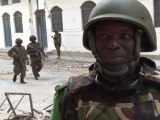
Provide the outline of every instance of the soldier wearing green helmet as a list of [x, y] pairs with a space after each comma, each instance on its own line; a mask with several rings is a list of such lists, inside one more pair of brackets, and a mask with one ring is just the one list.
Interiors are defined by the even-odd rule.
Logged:
[[157, 50], [156, 41], [156, 34], [150, 13], [143, 4], [136, 0], [103, 0], [95, 6], [90, 15], [83, 34], [83, 44], [86, 49], [90, 50], [95, 57], [96, 62], [88, 69], [92, 71], [88, 74], [70, 78], [67, 84], [55, 87], [54, 105], [51, 116], [51, 120], [160, 120], [160, 83], [160, 78], [157, 77], [159, 73], [156, 69], [156, 65], [154, 61], [145, 57], [141, 57], [140, 52], [151, 52]]
[[26, 75], [26, 64], [28, 65], [29, 63], [26, 51], [24, 46], [21, 45], [23, 41], [22, 40], [21, 38], [17, 38], [15, 41], [15, 43], [16, 45], [11, 48], [8, 52], [8, 55], [13, 58], [13, 63], [14, 67], [13, 69], [14, 73], [13, 82], [16, 82], [17, 78], [17, 77], [20, 73], [20, 83], [25, 84], [26, 82], [25, 83], [24, 79]]
[[50, 36], [53, 38], [55, 47], [57, 52], [57, 57], [58, 55], [57, 59], [60, 59], [61, 57], [61, 53], [60, 49], [61, 45], [61, 32], [60, 34], [57, 30], [53, 31], [55, 32], [54, 36]]
[[37, 42], [36, 41], [36, 37], [33, 35], [32, 34], [29, 38], [30, 42], [31, 41], [27, 46], [27, 50], [26, 50], [28, 55], [30, 56], [31, 65], [32, 69], [32, 72], [35, 78], [35, 80], [39, 80], [40, 75], [39, 73], [41, 70], [43, 66], [43, 62], [42, 62], [45, 58], [46, 57], [47, 57], [45, 54], [43, 47]]

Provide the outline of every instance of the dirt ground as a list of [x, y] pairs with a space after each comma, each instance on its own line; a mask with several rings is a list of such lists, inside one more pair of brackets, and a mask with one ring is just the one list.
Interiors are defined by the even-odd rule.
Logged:
[[[19, 76], [15, 84], [12, 80], [13, 76], [13, 70], [12, 59], [8, 57], [0, 56], [0, 66], [1, 64], [0, 71], [0, 120], [9, 119], [7, 118], [12, 118], [13, 114], [12, 115], [12, 110], [9, 110], [10, 106], [7, 100], [4, 102], [5, 98], [6, 98], [4, 93], [30, 93], [32, 98], [32, 100], [33, 108], [45, 114], [49, 114], [45, 112], [51, 109], [52, 106], [46, 109], [44, 109], [52, 104], [53, 104], [54, 87], [57, 85], [60, 85], [64, 83], [68, 80], [68, 78], [72, 76], [76, 76], [82, 74], [87, 73], [88, 69], [88, 67], [94, 62], [90, 59], [91, 60], [83, 60], [83, 58], [77, 60], [72, 58], [65, 58], [63, 57], [59, 60], [58, 60], [52, 56], [43, 61], [44, 66], [43, 67], [42, 71], [40, 73], [40, 79], [38, 80], [34, 80], [30, 66], [27, 66], [27, 74], [25, 79], [26, 83], [27, 84], [20, 84], [20, 80]], [[27, 114], [31, 112], [30, 103], [28, 95], [25, 95], [21, 102], [20, 99], [24, 96], [20, 95], [9, 95], [9, 99], [10, 99], [14, 108], [17, 106], [16, 110], [16, 114]], [[40, 120], [44, 120], [44, 115], [34, 112], [35, 116], [35, 119]]]

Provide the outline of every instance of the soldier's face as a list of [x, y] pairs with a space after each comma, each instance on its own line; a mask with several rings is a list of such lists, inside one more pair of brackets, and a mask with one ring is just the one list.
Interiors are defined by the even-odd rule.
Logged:
[[17, 42], [16, 44], [19, 46], [21, 46], [22, 42]]
[[36, 42], [36, 39], [34, 39], [30, 40], [34, 43]]
[[98, 56], [104, 64], [104, 65], [111, 64], [109, 65], [123, 64], [127, 64], [134, 56], [134, 26], [128, 23], [121, 22], [115, 21], [105, 21], [96, 24], [96, 33], [95, 37], [97, 52], [98, 52]]

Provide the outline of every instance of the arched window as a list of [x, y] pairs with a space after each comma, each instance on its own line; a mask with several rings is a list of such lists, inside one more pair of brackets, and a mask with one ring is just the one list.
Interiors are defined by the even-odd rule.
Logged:
[[62, 32], [60, 31], [63, 31], [63, 27], [62, 18], [62, 9], [57, 6], [56, 6], [52, 8], [51, 13], [51, 17], [52, 27], [52, 31], [56, 31], [55, 30]]
[[10, 18], [10, 15], [8, 13], [4, 13], [2, 17], [5, 18]]
[[20, 0], [12, 0], [12, 3], [20, 3]]
[[1, 5], [8, 5], [8, 0], [1, 0]]
[[22, 17], [22, 14], [18, 11], [14, 14], [15, 26], [15, 32], [18, 33], [22, 33], [23, 31]]
[[154, 0], [154, 19], [155, 27], [160, 27], [160, 0]]
[[90, 1], [88, 1], [84, 2], [81, 6], [82, 18], [82, 23], [83, 21], [82, 25], [83, 23], [83, 29], [88, 20], [90, 14], [92, 10], [95, 6], [96, 4], [94, 2]]
[[11, 30], [10, 19], [10, 15], [8, 13], [4, 13], [2, 17], [3, 17], [3, 24], [4, 30], [5, 44], [6, 48], [13, 46], [12, 45], [12, 39]]

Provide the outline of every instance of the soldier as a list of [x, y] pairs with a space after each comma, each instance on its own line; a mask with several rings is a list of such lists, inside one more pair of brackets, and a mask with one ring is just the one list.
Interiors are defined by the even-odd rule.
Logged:
[[61, 53], [60, 54], [61, 41], [61, 34], [57, 31], [53, 31], [55, 32], [54, 36], [55, 37], [51, 36], [54, 40], [54, 44], [57, 52], [57, 57], [58, 55], [57, 59], [60, 59]]
[[26, 60], [27, 62], [27, 66], [29, 63], [26, 51], [24, 46], [21, 45], [23, 41], [21, 40], [23, 39], [17, 38], [15, 42], [16, 45], [11, 48], [8, 52], [8, 55], [11, 57], [13, 57], [13, 61], [14, 69], [13, 68], [14, 74], [13, 81], [14, 83], [17, 79], [17, 75], [21, 74], [20, 75], [20, 83], [25, 84], [26, 82], [25, 83], [24, 79], [26, 75]]
[[94, 7], [89, 17], [89, 20], [85, 27], [83, 35], [83, 43], [84, 47], [92, 52], [96, 59], [92, 72], [88, 75], [84, 75], [70, 78], [68, 83], [62, 86], [58, 86], [55, 88], [56, 92], [55, 94], [54, 105], [51, 116], [51, 120], [160, 120], [160, 78], [157, 77], [159, 73], [156, 69], [156, 63], [150, 59], [140, 56], [140, 52], [151, 52], [157, 50], [156, 41], [156, 35], [155, 30], [150, 13], [145, 6], [136, 0], [103, 0]]
[[44, 52], [44, 50], [40, 45], [40, 44], [36, 42], [36, 37], [33, 35], [31, 35], [29, 39], [30, 39], [31, 42], [27, 45], [27, 52], [30, 56], [31, 65], [33, 74], [35, 78], [35, 80], [38, 80], [40, 76], [40, 75], [39, 73], [42, 68], [42, 60], [46, 57], [47, 57]]

